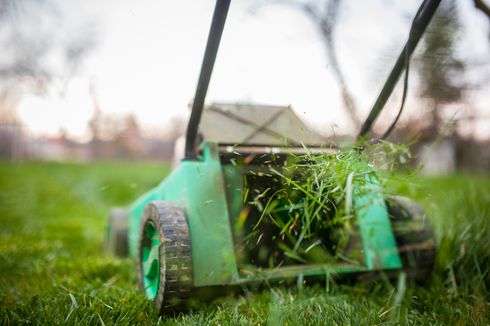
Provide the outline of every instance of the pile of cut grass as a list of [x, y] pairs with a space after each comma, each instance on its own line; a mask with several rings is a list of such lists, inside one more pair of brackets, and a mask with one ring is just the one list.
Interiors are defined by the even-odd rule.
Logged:
[[305, 288], [289, 287], [266, 288], [259, 291], [245, 288], [243, 293], [221, 297], [209, 303], [195, 302], [189, 314], [158, 318], [151, 304], [137, 290], [134, 262], [130, 260], [121, 260], [102, 253], [102, 243], [106, 214], [111, 206], [128, 204], [140, 194], [160, 182], [169, 169], [165, 166], [146, 163], [104, 163], [90, 164], [24, 163], [20, 164], [0, 163], [0, 324], [79, 324], [100, 325], [123, 324], [166, 324], [170, 325], [225, 324], [317, 325], [372, 324], [390, 323], [397, 324], [490, 324], [489, 286], [490, 250], [490, 177], [463, 175], [440, 178], [420, 178], [409, 182], [403, 177], [393, 179], [393, 186], [419, 201], [432, 218], [436, 233], [438, 250], [436, 272], [427, 286], [396, 286], [381, 280], [352, 284], [340, 283], [335, 280]]
[[[306, 154], [289, 156], [284, 167], [270, 165], [265, 183], [272, 178], [271, 185], [262, 192], [252, 189], [245, 189], [246, 193], [257, 193], [249, 204], [255, 206], [260, 213], [258, 220], [253, 226], [253, 231], [247, 234], [246, 241], [254, 245], [266, 238], [271, 238], [269, 242], [275, 244], [268, 249], [261, 248], [260, 254], [268, 259], [268, 268], [293, 264], [335, 263], [340, 261], [350, 263], [358, 260], [360, 249], [359, 232], [354, 208], [356, 200], [362, 199], [368, 205], [384, 204], [376, 201], [382, 201], [389, 195], [398, 194], [390, 182], [396, 169], [407, 168], [410, 155], [408, 146], [382, 141], [375, 144], [367, 144], [365, 148], [351, 147], [332, 153], [328, 152], [312, 154], [306, 148]], [[260, 255], [257, 259], [265, 260]]]

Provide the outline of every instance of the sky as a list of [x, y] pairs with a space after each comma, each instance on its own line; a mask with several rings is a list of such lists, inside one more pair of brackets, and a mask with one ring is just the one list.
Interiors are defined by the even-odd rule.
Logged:
[[[89, 90], [93, 86], [103, 113], [119, 115], [133, 113], [144, 128], [159, 129], [166, 127], [172, 117], [186, 115], [195, 90], [215, 1], [108, 0], [56, 1], [65, 19], [61, 28], [76, 29], [81, 23], [92, 22], [96, 31], [97, 44], [68, 83], [62, 95], [53, 89], [44, 96], [28, 95], [23, 98], [18, 109], [18, 115], [32, 135], [55, 135], [63, 128], [73, 139], [88, 140], [90, 135], [86, 124], [95, 112]], [[299, 11], [284, 5], [257, 6], [255, 1], [233, 0], [231, 5], [206, 101], [211, 102], [248, 102], [266, 104], [292, 105], [301, 118], [323, 133], [355, 133], [354, 129], [342, 109], [338, 87], [327, 62], [323, 44], [313, 24]], [[420, 1], [373, 0], [365, 1], [345, 0], [342, 6], [335, 36], [340, 64], [363, 117], [367, 114], [406, 39], [411, 20]], [[458, 0], [458, 7], [464, 22], [461, 53], [478, 61], [489, 57], [490, 47], [481, 40], [488, 40], [488, 22], [472, 8], [470, 0]], [[480, 114], [490, 116], [490, 88], [488, 84], [470, 96]], [[407, 103], [407, 115], [416, 114], [420, 107], [415, 89], [410, 91]], [[393, 118], [400, 99], [399, 94], [395, 94], [384, 116]], [[475, 126], [481, 135], [488, 131], [487, 120]]]

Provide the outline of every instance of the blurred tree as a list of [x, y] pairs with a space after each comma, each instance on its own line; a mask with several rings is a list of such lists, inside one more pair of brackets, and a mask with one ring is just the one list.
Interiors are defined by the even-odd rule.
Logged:
[[442, 2], [432, 21], [423, 39], [423, 49], [416, 61], [420, 77], [420, 95], [425, 98], [430, 100], [431, 130], [435, 134], [441, 131], [441, 114], [442, 106], [449, 103], [455, 103], [460, 101], [464, 98], [465, 80], [462, 76], [465, 71], [465, 64], [456, 54], [456, 44], [458, 33], [460, 26], [458, 19], [457, 9], [454, 0]]
[[145, 151], [145, 143], [141, 133], [141, 129], [135, 115], [130, 113], [123, 117], [122, 122], [123, 127], [121, 131], [119, 131], [114, 140], [120, 150], [120, 158], [129, 158], [136, 159], [142, 156]]
[[[455, 0], [442, 1], [436, 16], [429, 26], [428, 35], [424, 37], [426, 46], [423, 53], [419, 58], [419, 69], [422, 79], [421, 95], [433, 99], [432, 120], [437, 127], [440, 123], [439, 118], [440, 107], [444, 104], [456, 102], [462, 99], [464, 86], [461, 79], [456, 78], [464, 72], [465, 68], [464, 61], [457, 58], [455, 54], [456, 37], [459, 29]], [[324, 43], [329, 64], [341, 90], [341, 94], [345, 110], [352, 123], [356, 126], [360, 125], [359, 113], [353, 96], [346, 81], [339, 63], [335, 43], [335, 31], [339, 14], [339, 9], [342, 4], [342, 0], [257, 0], [258, 6], [266, 4], [280, 4], [287, 5], [298, 10], [307, 16], [317, 29]], [[471, 0], [476, 8], [490, 19], [490, 7], [482, 0]]]
[[88, 121], [88, 127], [92, 135], [92, 138], [89, 144], [91, 159], [136, 159], [148, 154], [148, 145], [144, 137], [138, 121], [135, 115], [131, 113], [123, 115], [108, 114], [103, 112], [99, 102], [95, 83], [92, 80], [89, 91], [91, 96], [94, 109], [93, 117]]
[[343, 103], [343, 107], [346, 112], [349, 119], [356, 129], [360, 126], [361, 121], [358, 115], [358, 109], [354, 98], [349, 88], [342, 70], [339, 63], [335, 42], [335, 30], [340, 6], [343, 0], [328, 0], [324, 1], [312, 0], [259, 0], [257, 5], [274, 4], [283, 4], [291, 7], [297, 9], [308, 17], [318, 31], [321, 38], [325, 46], [327, 59], [330, 66], [339, 86]]
[[70, 77], [76, 72], [84, 57], [95, 46], [95, 24], [83, 24], [72, 30], [64, 26], [63, 15], [53, 0], [0, 0], [0, 65], [0, 132], [10, 136], [2, 136], [2, 142], [11, 142], [1, 145], [0, 149], [11, 148], [8, 152], [0, 150], [0, 156], [12, 158], [20, 151], [12, 148], [17, 146], [22, 130], [21, 125], [16, 116], [16, 109], [20, 100], [25, 93], [46, 94], [50, 85], [57, 86], [62, 96]]
[[95, 28], [93, 22], [81, 24], [74, 29], [67, 28], [64, 24], [64, 16], [53, 0], [0, 0], [0, 46], [2, 50], [0, 54], [0, 94], [11, 103], [10, 108], [15, 107], [15, 104], [25, 92], [33, 92], [40, 95], [45, 94], [49, 85], [55, 80], [58, 84], [61, 95], [70, 77], [74, 74], [86, 55], [95, 45]]
[[0, 93], [0, 159], [20, 159], [23, 155], [23, 139], [22, 126], [15, 115], [12, 109], [12, 104], [4, 93]]
[[335, 30], [339, 13], [339, 8], [342, 1], [340, 0], [330, 0], [323, 3], [320, 1], [312, 1], [308, 3], [303, 3], [299, 6], [302, 10], [311, 20], [318, 29], [324, 43], [328, 60], [332, 68], [332, 71], [337, 81], [340, 88], [345, 111], [356, 129], [360, 126], [361, 121], [358, 115], [358, 110], [351, 92], [348, 86], [338, 60], [336, 47], [335, 44]]

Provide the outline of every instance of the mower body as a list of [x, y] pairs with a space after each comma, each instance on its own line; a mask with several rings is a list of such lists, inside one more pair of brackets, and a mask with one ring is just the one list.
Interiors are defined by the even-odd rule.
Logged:
[[[233, 285], [266, 280], [300, 278], [311, 276], [320, 276], [369, 271], [397, 269], [402, 267], [383, 194], [373, 179], [370, 185], [373, 190], [356, 197], [355, 192], [353, 199], [357, 222], [362, 241], [362, 258], [360, 262], [347, 263], [343, 262], [323, 264], [316, 263], [312, 265], [306, 264], [269, 268], [258, 267], [254, 269], [244, 268], [245, 264], [239, 257], [244, 257], [241, 233], [236, 226], [244, 206], [244, 196], [246, 192], [242, 181], [245, 174], [259, 173], [260, 165], [251, 164], [247, 167], [230, 160], [229, 155], [245, 157], [251, 153], [240, 152], [240, 146], [222, 146], [216, 143], [204, 142], [201, 147], [201, 154], [197, 160], [184, 160], [162, 183], [139, 198], [130, 206], [129, 235], [129, 252], [134, 258], [138, 253], [139, 230], [144, 209], [150, 202], [157, 201], [169, 202], [181, 207], [186, 214], [192, 255], [192, 287]], [[253, 148], [263, 157], [274, 155], [287, 155], [295, 150], [291, 148], [274, 148], [257, 146]], [[248, 146], [244, 151], [251, 151]]]
[[[240, 110], [211, 108], [209, 112], [230, 118], [227, 122], [209, 119], [211, 134], [199, 136], [207, 116], [201, 121], [207, 91], [231, 0], [217, 0], [186, 134], [185, 155], [181, 163], [163, 182], [140, 197], [126, 210], [117, 210], [109, 215], [108, 242], [117, 254], [126, 254], [127, 249], [137, 262], [139, 287], [155, 304], [161, 314], [176, 310], [187, 302], [194, 289], [218, 286], [230, 286], [256, 282], [297, 278], [299, 282], [306, 278], [377, 271], [404, 270], [420, 270], [431, 271], [435, 254], [432, 229], [420, 207], [406, 198], [397, 198], [389, 203], [373, 175], [360, 176], [365, 181], [360, 184], [353, 183], [347, 200], [352, 207], [355, 217], [354, 258], [335, 253], [332, 260], [325, 255], [320, 259], [296, 261], [282, 259], [280, 250], [267, 253], [265, 261], [262, 249], [275, 244], [279, 250], [284, 237], [284, 227], [280, 233], [272, 234], [261, 223], [263, 214], [248, 201], [248, 192], [255, 192], [258, 198], [283, 186], [270, 173], [272, 167], [277, 171], [285, 167], [290, 154], [321, 153], [329, 146], [320, 146], [303, 137], [296, 137], [294, 133], [305, 128], [292, 124], [299, 119], [278, 112], [265, 116], [273, 110]], [[408, 69], [408, 60], [439, 4], [440, 0], [424, 0], [414, 19], [407, 42], [361, 130], [358, 138], [364, 138], [384, 106], [404, 68]], [[228, 132], [223, 131], [223, 126], [230, 126]], [[259, 206], [268, 207], [259, 201]]]

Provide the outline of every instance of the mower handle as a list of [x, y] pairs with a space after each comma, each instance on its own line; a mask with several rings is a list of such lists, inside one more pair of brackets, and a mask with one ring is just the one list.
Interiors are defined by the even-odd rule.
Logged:
[[371, 110], [368, 116], [362, 126], [358, 136], [358, 139], [364, 138], [371, 128], [377, 118], [383, 109], [403, 71], [404, 68], [406, 68], [407, 60], [413, 52], [425, 30], [432, 18], [441, 0], [424, 0], [424, 1], [419, 8], [415, 17], [411, 28], [409, 37], [392, 70]]
[[192, 107], [191, 114], [187, 128], [185, 148], [185, 155], [184, 160], [194, 160], [197, 156], [196, 144], [199, 124], [204, 106], [204, 102], [220, 42], [230, 3], [230, 0], [217, 0], [209, 33], [206, 48], [196, 91]]
[[[217, 0], [215, 7], [199, 78], [193, 103], [191, 114], [187, 128], [184, 160], [194, 160], [197, 156], [197, 134], [206, 95], [220, 42], [230, 4], [230, 0]], [[406, 66], [406, 58], [412, 54], [414, 50], [436, 10], [441, 0], [424, 0], [419, 9], [412, 25], [411, 32], [409, 37], [378, 97], [362, 127], [357, 138], [362, 138], [368, 133], [376, 119], [384, 107], [394, 88], [403, 70]]]

